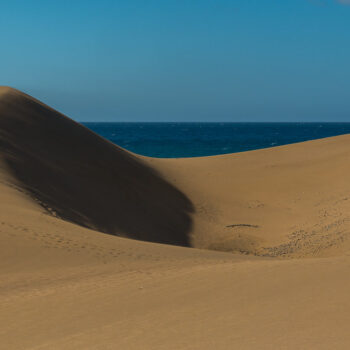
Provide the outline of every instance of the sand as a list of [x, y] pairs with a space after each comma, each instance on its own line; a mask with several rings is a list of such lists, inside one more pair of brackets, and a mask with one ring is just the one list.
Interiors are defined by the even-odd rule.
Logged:
[[33, 98], [13, 89], [2, 87], [0, 95], [0, 349], [303, 349], [348, 349], [350, 345], [350, 283], [348, 277], [350, 270], [350, 184], [347, 178], [350, 168], [350, 135], [336, 137], [262, 150], [219, 156], [189, 159], [156, 159], [138, 156], [117, 147]]

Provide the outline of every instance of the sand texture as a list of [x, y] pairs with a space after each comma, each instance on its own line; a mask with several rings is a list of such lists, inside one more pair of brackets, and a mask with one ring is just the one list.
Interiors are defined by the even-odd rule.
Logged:
[[57, 349], [194, 350], [217, 349], [350, 349], [350, 180], [350, 135], [340, 136], [268, 149], [219, 156], [181, 159], [157, 159], [138, 156], [114, 145], [35, 99], [11, 88], [1, 87], [0, 95], [0, 349]]

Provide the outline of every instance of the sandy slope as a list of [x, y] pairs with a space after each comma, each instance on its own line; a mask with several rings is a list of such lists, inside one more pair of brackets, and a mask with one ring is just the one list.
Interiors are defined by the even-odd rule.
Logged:
[[[347, 181], [350, 165], [350, 135], [240, 154], [195, 159], [161, 160], [135, 156], [114, 146], [33, 99], [12, 89], [0, 88], [0, 349], [331, 349], [347, 349], [350, 344], [350, 284], [349, 280], [350, 186]], [[124, 237], [227, 251], [229, 253], [132, 240]]]
[[350, 182], [347, 175], [350, 171], [350, 135], [342, 136], [249, 152], [211, 157], [175, 160], [150, 160], [150, 162], [190, 198], [196, 211], [191, 236], [193, 245], [197, 247], [230, 251], [237, 251], [265, 256], [300, 257], [325, 256], [338, 255], [350, 249]]

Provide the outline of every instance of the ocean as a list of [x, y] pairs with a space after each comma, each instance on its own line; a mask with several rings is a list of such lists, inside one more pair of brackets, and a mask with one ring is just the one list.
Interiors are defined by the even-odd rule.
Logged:
[[172, 123], [104, 123], [90, 122], [83, 124], [91, 130], [114, 143], [135, 153], [151, 157], [170, 158], [206, 156], [239, 152], [265, 148], [350, 133], [350, 123]]

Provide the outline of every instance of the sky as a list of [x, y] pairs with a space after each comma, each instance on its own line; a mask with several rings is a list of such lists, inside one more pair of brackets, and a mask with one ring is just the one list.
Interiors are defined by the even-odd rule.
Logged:
[[257, 122], [324, 121], [350, 121], [350, 0], [119, 0], [54, 0], [11, 0], [1, 4], [0, 19], [0, 84], [15, 87], [35, 97], [77, 121], [159, 121]]

